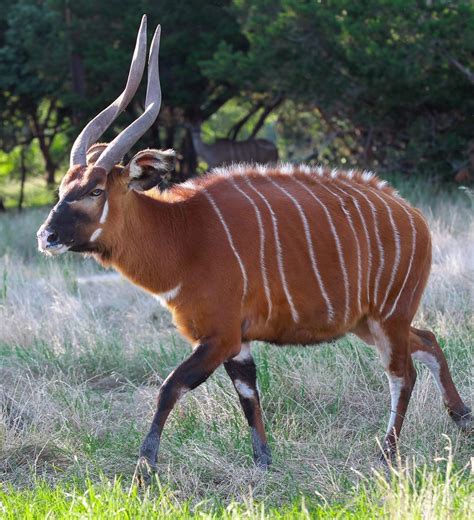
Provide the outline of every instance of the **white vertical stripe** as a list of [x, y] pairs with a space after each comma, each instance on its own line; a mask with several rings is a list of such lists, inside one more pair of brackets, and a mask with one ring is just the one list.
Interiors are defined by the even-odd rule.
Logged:
[[272, 311], [272, 306], [271, 295], [265, 263], [265, 231], [260, 211], [257, 205], [249, 195], [239, 187], [234, 177], [228, 177], [233, 186], [244, 196], [254, 209], [257, 220], [259, 230], [260, 262], [260, 266], [262, 275], [265, 294], [267, 300], [268, 312], [267, 319], [270, 318]]
[[373, 301], [376, 306], [377, 302], [378, 288], [384, 265], [384, 253], [383, 246], [381, 241], [377, 218], [377, 211], [372, 201], [368, 198], [366, 194], [351, 184], [341, 181], [345, 186], [351, 189], [356, 192], [364, 198], [367, 202], [371, 210], [374, 226], [374, 230], [379, 254], [380, 264], [377, 271], [375, 279], [374, 292]]
[[102, 213], [100, 219], [100, 224], [104, 224], [106, 222], [108, 214], [109, 209], [109, 205], [108, 200], [106, 200], [104, 205]]
[[382, 303], [380, 306], [380, 311], [382, 311], [385, 305], [393, 285], [400, 261], [400, 249], [401, 251], [400, 242], [400, 238], [399, 234], [398, 229], [394, 220], [392, 211], [389, 204], [387, 202], [375, 189], [369, 188], [371, 193], [373, 193], [386, 207], [389, 218], [393, 232], [395, 245], [395, 259], [389, 282], [386, 289], [386, 293]]
[[[321, 186], [338, 199], [342, 210], [348, 222], [355, 240], [357, 252], [357, 263], [358, 273], [357, 290], [358, 310], [361, 311], [361, 298], [362, 276], [362, 269], [361, 252], [360, 245], [356, 231], [352, 220], [352, 216], [345, 206], [343, 198], [339, 195], [335, 193], [329, 188], [322, 183], [321, 182]], [[345, 194], [345, 191], [340, 190]], [[337, 188], [336, 186], [333, 187]]]
[[403, 282], [400, 290], [396, 298], [390, 311], [385, 315], [384, 319], [386, 320], [392, 315], [395, 310], [399, 300], [407, 282], [409, 276], [411, 272], [413, 262], [415, 254], [417, 233], [414, 223], [413, 215], [411, 213], [405, 206], [405, 205], [399, 202], [395, 199], [393, 199], [405, 212], [408, 215], [412, 232], [412, 242], [411, 253], [408, 268]]
[[213, 198], [207, 190], [204, 187], [201, 192], [206, 196], [214, 210], [218, 216], [221, 222], [227, 236], [229, 244], [236, 258], [243, 276], [243, 297], [247, 295], [248, 281], [246, 271], [244, 265], [240, 256], [235, 246], [229, 229], [225, 221], [221, 212]]
[[331, 215], [327, 208], [311, 190], [311, 189], [298, 179], [292, 176], [292, 179], [308, 192], [311, 197], [318, 203], [325, 213], [327, 219], [334, 238], [339, 259], [341, 271], [342, 271], [345, 293], [345, 320], [347, 323], [349, 310], [349, 285], [347, 271], [344, 262], [344, 258], [341, 243]]
[[354, 204], [358, 213], [367, 243], [367, 250], [368, 254], [367, 263], [367, 276], [366, 274], [367, 282], [367, 300], [371, 299], [370, 298], [370, 282], [372, 266], [372, 255], [370, 238], [365, 220], [358, 201], [355, 195], [352, 195], [342, 190], [337, 186], [333, 186], [337, 189], [346, 194], [350, 197]]
[[313, 272], [315, 276], [321, 292], [327, 307], [328, 320], [331, 321], [334, 319], [334, 312], [332, 304], [329, 298], [317, 265], [317, 261], [312, 243], [311, 235], [308, 221], [303, 209], [297, 200], [285, 189], [269, 176], [267, 179], [277, 188], [291, 200], [298, 211], [302, 222], [306, 239]]
[[252, 184], [249, 177], [245, 176], [245, 180], [250, 188], [259, 196], [266, 206], [269, 211], [271, 217], [273, 228], [276, 248], [277, 256], [277, 263], [282, 284], [291, 312], [294, 323], [295, 322], [299, 321], [299, 316], [292, 299], [287, 283], [284, 271], [282, 251], [280, 240], [279, 238], [278, 223], [276, 216], [271, 206], [267, 200]]

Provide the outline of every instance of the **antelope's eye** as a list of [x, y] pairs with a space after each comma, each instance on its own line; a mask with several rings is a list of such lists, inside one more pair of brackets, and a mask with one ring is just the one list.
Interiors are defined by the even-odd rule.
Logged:
[[97, 197], [101, 195], [102, 194], [104, 190], [100, 189], [96, 188], [98, 189], [95, 189], [89, 193], [89, 196], [93, 197]]

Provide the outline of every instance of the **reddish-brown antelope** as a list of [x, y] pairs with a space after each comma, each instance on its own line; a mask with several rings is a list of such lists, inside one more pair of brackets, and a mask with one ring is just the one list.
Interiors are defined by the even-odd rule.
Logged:
[[445, 357], [433, 334], [410, 326], [427, 281], [431, 262], [431, 237], [423, 216], [384, 182], [369, 173], [330, 171], [323, 168], [285, 165], [269, 169], [261, 166], [230, 166], [162, 192], [156, 188], [173, 167], [174, 152], [148, 149], [137, 153], [125, 167], [120, 162], [127, 151], [153, 123], [159, 111], [161, 96], [158, 72], [159, 27], [152, 42], [148, 70], [148, 84], [144, 114], [108, 144], [93, 144], [133, 97], [144, 69], [146, 29], [143, 19], [126, 88], [119, 98], [89, 123], [78, 137], [71, 151], [71, 166], [60, 186], [59, 200], [38, 232], [39, 250], [52, 255], [71, 251], [92, 254], [101, 264], [114, 267], [131, 281], [159, 297], [170, 308], [177, 328], [195, 345], [192, 354], [167, 377], [159, 392], [156, 413], [140, 451], [140, 462], [155, 468], [161, 434], [169, 414], [182, 394], [199, 386], [223, 363], [233, 383], [250, 427], [255, 463], [265, 468], [272, 460], [265, 436], [250, 341], [261, 340], [276, 344], [312, 344], [336, 338], [351, 332], [377, 348], [389, 381], [392, 409], [383, 448], [389, 457], [394, 451], [416, 378], [413, 358], [428, 366], [438, 386], [451, 417], [461, 427], [468, 430], [472, 422], [470, 411], [461, 399], [453, 383]]
[[274, 143], [265, 139], [248, 139], [241, 141], [236, 141], [229, 139], [219, 139], [211, 144], [207, 144], [202, 141], [201, 134], [201, 127], [200, 123], [194, 123], [188, 125], [191, 135], [193, 144], [196, 154], [206, 161], [209, 168], [227, 165], [234, 163], [276, 163], [278, 160], [278, 150]]

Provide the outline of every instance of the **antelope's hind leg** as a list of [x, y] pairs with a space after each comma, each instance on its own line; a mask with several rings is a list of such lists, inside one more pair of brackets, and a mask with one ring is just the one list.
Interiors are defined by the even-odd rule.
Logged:
[[224, 363], [224, 367], [229, 375], [238, 394], [241, 405], [251, 430], [253, 453], [254, 461], [257, 466], [266, 469], [271, 463], [271, 455], [266, 438], [261, 411], [257, 382], [257, 376], [256, 367], [248, 343], [244, 343], [241, 348], [241, 352], [235, 357]]
[[390, 418], [383, 444], [383, 459], [393, 460], [396, 454], [398, 441], [410, 399], [416, 380], [416, 373], [410, 353], [410, 340], [408, 327], [394, 323], [380, 325], [379, 321], [369, 320], [369, 328], [376, 347], [379, 352], [389, 383], [391, 402]]
[[446, 359], [442, 350], [438, 343], [434, 334], [428, 331], [418, 330], [411, 326], [410, 333], [410, 347], [412, 358], [426, 365], [435, 380], [449, 414], [457, 426], [468, 433], [473, 431], [473, 420], [470, 409], [463, 402], [459, 395], [452, 379]]

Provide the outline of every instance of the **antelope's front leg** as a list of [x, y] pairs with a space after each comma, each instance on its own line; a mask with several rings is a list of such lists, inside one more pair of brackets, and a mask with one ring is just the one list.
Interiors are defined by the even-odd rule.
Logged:
[[256, 367], [248, 343], [243, 343], [241, 349], [241, 353], [223, 364], [238, 394], [241, 405], [251, 430], [254, 463], [265, 470], [271, 463], [271, 453], [267, 443], [261, 411], [257, 382], [257, 376]]
[[222, 344], [209, 342], [200, 345], [194, 349], [193, 353], [170, 374], [163, 383], [158, 394], [157, 410], [154, 416], [150, 430], [143, 442], [140, 451], [138, 466], [138, 477], [146, 483], [150, 480], [150, 470], [155, 471], [161, 435], [166, 421], [171, 411], [181, 396], [188, 391], [194, 389], [206, 380], [225, 359], [229, 357]]

